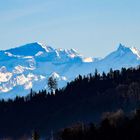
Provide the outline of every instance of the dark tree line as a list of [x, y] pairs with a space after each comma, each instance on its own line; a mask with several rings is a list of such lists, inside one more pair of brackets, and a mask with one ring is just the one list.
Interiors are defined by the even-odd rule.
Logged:
[[125, 114], [124, 114], [122, 110], [118, 110], [117, 112], [112, 113], [108, 113], [108, 115], [104, 118], [100, 124], [101, 125], [96, 125], [92, 123], [88, 124], [81, 124], [83, 123], [76, 124], [70, 127], [68, 127], [58, 132], [55, 136], [56, 140], [139, 140], [140, 138], [140, 110], [135, 110], [137, 111], [133, 113], [133, 116], [129, 116], [129, 117]]
[[0, 102], [0, 137], [7, 136], [13, 136], [17, 137], [23, 134], [30, 134], [32, 130], [39, 130], [40, 135], [49, 135], [52, 130], [55, 131], [75, 123], [77, 122], [81, 122], [85, 123], [90, 122], [99, 122], [103, 112], [107, 112], [114, 111], [119, 109], [123, 109], [126, 113], [134, 109], [139, 107], [140, 101], [140, 68], [138, 67], [137, 69], [131, 68], [128, 69], [122, 68], [121, 71], [117, 70], [113, 71], [112, 68], [109, 73], [99, 74], [97, 69], [94, 74], [90, 74], [86, 76], [79, 75], [75, 80], [67, 84], [66, 88], [60, 89], [56, 89], [54, 95], [52, 91], [50, 93], [45, 90], [39, 91], [39, 93], [35, 93], [32, 89], [31, 92], [27, 97], [17, 97], [13, 100], [6, 101], [2, 100]]

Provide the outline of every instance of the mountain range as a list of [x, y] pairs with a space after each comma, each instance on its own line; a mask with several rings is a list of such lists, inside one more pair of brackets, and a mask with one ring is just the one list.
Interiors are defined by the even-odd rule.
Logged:
[[118, 48], [105, 57], [100, 59], [99, 58], [85, 57], [77, 52], [75, 49], [56, 49], [50, 46], [44, 45], [40, 43], [35, 42], [18, 47], [6, 50], [1, 50], [0, 53], [0, 98], [8, 99], [9, 98], [13, 98], [17, 96], [26, 96], [32, 88], [34, 91], [38, 91], [47, 88], [47, 79], [52, 76], [57, 79], [59, 88], [66, 86], [67, 82], [69, 82], [75, 78], [79, 75], [85, 75], [90, 73], [94, 73], [96, 68], [100, 73], [105, 72], [109, 72], [110, 68], [114, 69], [120, 69], [123, 67], [127, 68], [132, 67], [137, 67], [140, 63], [140, 52], [137, 48], [133, 47], [129, 48], [121, 44], [120, 43]]

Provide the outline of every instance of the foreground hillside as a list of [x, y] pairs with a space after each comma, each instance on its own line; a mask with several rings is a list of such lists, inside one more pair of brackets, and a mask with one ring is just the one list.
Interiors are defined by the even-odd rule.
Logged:
[[122, 110], [119, 110], [116, 112], [107, 113], [106, 116], [99, 125], [96, 125], [92, 123], [88, 124], [79, 123], [72, 126], [64, 129], [55, 134], [54, 136], [56, 139], [57, 140], [92, 140], [139, 140], [140, 138], [140, 110], [137, 110], [133, 112], [133, 115], [131, 112], [131, 116], [126, 115]]
[[38, 93], [31, 92], [27, 97], [18, 97], [14, 100], [3, 101], [5, 100], [0, 101], [0, 136], [17, 136], [31, 133], [31, 131], [35, 129], [39, 131], [41, 135], [49, 135], [52, 130], [55, 131], [60, 130], [60, 129], [71, 125], [78, 122], [85, 122], [83, 123], [93, 122], [98, 123], [102, 117], [102, 114], [105, 112], [115, 111], [121, 109], [126, 113], [131, 111], [140, 106], [140, 68], [135, 69], [131, 68], [129, 69], [122, 68], [122, 71], [117, 71], [119, 70], [113, 71], [112, 68], [108, 74], [103, 73], [101, 76], [96, 70], [94, 75], [91, 74], [83, 77], [79, 75], [75, 80], [67, 84], [66, 88], [55, 91], [55, 94], [49, 93], [45, 90]]

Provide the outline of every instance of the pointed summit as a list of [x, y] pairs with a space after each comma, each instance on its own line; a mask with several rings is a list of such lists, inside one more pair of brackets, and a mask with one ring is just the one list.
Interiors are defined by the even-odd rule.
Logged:
[[131, 48], [125, 46], [121, 44], [119, 44], [119, 46], [117, 50], [117, 52], [121, 53], [122, 54], [131, 53], [132, 56], [132, 54], [138, 57], [136, 58], [139, 59], [140, 57], [140, 52], [137, 48], [133, 47], [129, 47]]
[[125, 50], [130, 48], [127, 48], [124, 44], [123, 46], [120, 42], [118, 49], [116, 50]]
[[125, 46], [126, 45], [119, 44], [119, 46], [117, 50], [118, 53], [122, 55], [123, 54], [129, 53], [132, 52], [130, 48]]

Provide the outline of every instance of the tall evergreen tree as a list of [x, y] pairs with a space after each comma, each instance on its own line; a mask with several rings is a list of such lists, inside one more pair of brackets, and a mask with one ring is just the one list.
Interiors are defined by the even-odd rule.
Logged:
[[33, 131], [32, 136], [32, 140], [39, 140], [40, 139], [39, 135], [37, 131]]
[[49, 76], [48, 83], [47, 82], [49, 90], [53, 93], [55, 89], [56, 91], [57, 87], [57, 82], [56, 78], [50, 77]]

